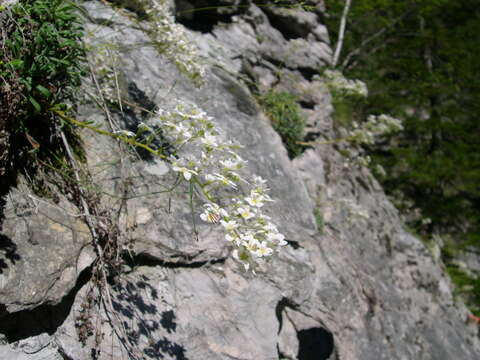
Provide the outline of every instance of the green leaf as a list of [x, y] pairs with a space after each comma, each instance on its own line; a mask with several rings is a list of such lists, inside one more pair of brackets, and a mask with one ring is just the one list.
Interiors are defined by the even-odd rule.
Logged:
[[41, 85], [37, 85], [36, 88], [39, 92], [47, 98], [51, 97], [52, 95], [52, 93], [47, 89]]
[[62, 59], [54, 58], [55, 57], [50, 57], [50, 60], [55, 62], [63, 64], [68, 66], [68, 65], [72, 64], [71, 63]]
[[24, 63], [24, 61], [20, 59], [15, 59], [13, 60], [12, 60], [8, 63], [15, 69], [21, 69], [23, 67]]
[[33, 97], [29, 96], [28, 98], [31, 103], [34, 107], [36, 111], [37, 112], [41, 112], [41, 106]]

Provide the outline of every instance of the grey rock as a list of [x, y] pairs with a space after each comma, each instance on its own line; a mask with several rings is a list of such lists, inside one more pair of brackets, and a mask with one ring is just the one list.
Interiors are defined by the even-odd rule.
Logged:
[[302, 38], [298, 38], [287, 41], [269, 42], [265, 42], [261, 44], [260, 50], [265, 58], [271, 61], [274, 61], [291, 69], [298, 69], [315, 73], [331, 62], [332, 52], [326, 43], [309, 41]]
[[[88, 163], [96, 187], [101, 190], [100, 204], [120, 227], [119, 246], [132, 245], [126, 253], [129, 260], [122, 274], [112, 279], [109, 287], [100, 290], [92, 280], [77, 281], [78, 271], [61, 276], [70, 267], [86, 268], [90, 262], [87, 230], [68, 214], [76, 209], [63, 198], [61, 204], [69, 210], [58, 213], [52, 203], [36, 212], [22, 195], [9, 199], [3, 230], [21, 257], [14, 262], [7, 259], [8, 268], [1, 276], [8, 280], [0, 292], [3, 313], [11, 323], [21, 315], [5, 313], [25, 309], [28, 316], [41, 315], [41, 304], [55, 304], [67, 313], [48, 336], [32, 334], [20, 338], [25, 344], [20, 352], [16, 342], [0, 346], [0, 354], [12, 359], [33, 360], [37, 353], [27, 355], [25, 351], [54, 351], [45, 358], [55, 360], [57, 355], [77, 360], [90, 360], [92, 348], [100, 350], [98, 359], [246, 359], [311, 358], [352, 360], [405, 359], [477, 359], [480, 348], [477, 329], [465, 324], [468, 312], [462, 303], [455, 303], [448, 279], [420, 240], [405, 231], [397, 212], [366, 168], [345, 167], [345, 159], [334, 146], [317, 144], [292, 161], [245, 82], [247, 64], [264, 85], [296, 93], [307, 106], [309, 132], [319, 136], [334, 137], [330, 98], [321, 82], [310, 78], [317, 68], [328, 62], [332, 50], [311, 33], [307, 38], [286, 39], [271, 23], [264, 11], [253, 4], [228, 24], [217, 24], [209, 34], [189, 31], [187, 36], [199, 44], [201, 54], [208, 67], [206, 85], [198, 90], [150, 46], [149, 38], [127, 17], [104, 4], [90, 1], [85, 4], [87, 11], [97, 17], [116, 19], [107, 25], [88, 23], [87, 29], [95, 29], [93, 43], [109, 42], [116, 38], [122, 43], [118, 70], [126, 89], [134, 87], [144, 100], [167, 110], [180, 101], [198, 105], [213, 117], [224, 135], [245, 145], [238, 153], [248, 161], [249, 172], [268, 179], [274, 201], [267, 210], [289, 241], [289, 246], [253, 274], [245, 273], [230, 256], [231, 250], [217, 227], [197, 221], [196, 236], [185, 187], [173, 193], [163, 192], [176, 178], [164, 163], [144, 156], [127, 155], [115, 140], [82, 130]], [[80, 105], [77, 118], [108, 127], [104, 115], [93, 103]], [[146, 119], [140, 111], [129, 110], [127, 117], [112, 111], [112, 119], [126, 129]], [[79, 317], [87, 311], [94, 336], [79, 341], [85, 321]], [[98, 297], [101, 290], [104, 300], [85, 310], [89, 294]], [[319, 230], [313, 215], [314, 208], [322, 212], [324, 227]], [[277, 69], [295, 75], [292, 84], [277, 75]], [[68, 231], [59, 232], [50, 222], [68, 225]], [[4, 331], [4, 342], [12, 341], [12, 331]], [[87, 251], [84, 260], [75, 260], [84, 247]], [[322, 24], [308, 24], [313, 33]], [[38, 271], [49, 265], [48, 277]], [[296, 53], [288, 46], [299, 45]], [[14, 209], [29, 210], [25, 215]]]
[[312, 31], [312, 32], [317, 39], [329, 45], [330, 45], [330, 40], [329, 36], [328, 31], [325, 25], [321, 24], [318, 24]]
[[272, 26], [278, 29], [287, 39], [298, 38], [305, 38], [312, 30], [318, 26], [318, 18], [315, 13], [306, 11], [299, 6], [295, 7], [269, 6], [262, 7], [262, 9], [267, 15]]
[[[227, 358], [264, 359], [276, 359], [276, 338], [278, 330], [278, 323], [275, 316], [275, 306], [280, 296], [278, 289], [255, 278], [247, 279], [239, 273], [231, 270], [231, 264], [225, 267], [217, 266], [206, 269], [184, 269], [180, 271], [158, 267], [138, 267], [131, 273], [123, 278], [118, 292], [113, 291], [112, 296], [121, 318], [125, 320], [125, 330], [130, 333], [134, 348], [149, 359], [156, 359], [164, 356], [168, 359], [223, 359]], [[56, 336], [59, 345], [67, 355], [73, 358], [87, 359], [90, 349], [77, 344], [73, 315], [80, 309], [76, 306], [71, 316], [59, 330]], [[101, 355], [100, 359], [109, 359], [113, 350], [113, 358], [120, 358], [126, 351], [114, 335], [103, 314], [93, 315], [104, 317], [105, 344], [109, 344], [109, 350]], [[78, 298], [85, 294], [81, 291]], [[252, 309], [252, 301], [256, 304]]]
[[275, 87], [275, 91], [281, 91], [288, 92], [296, 96], [299, 102], [304, 106], [309, 105], [312, 109], [316, 106], [323, 107], [322, 111], [318, 111], [318, 113], [326, 113], [330, 119], [330, 115], [329, 110], [332, 109], [331, 102], [331, 98], [328, 89], [322, 81], [309, 81], [305, 79], [301, 72], [294, 70], [283, 69], [279, 74], [279, 80]]
[[9, 346], [0, 345], [0, 358], [7, 360], [60, 360], [64, 359], [57, 350], [56, 344], [52, 342], [52, 338], [48, 334], [44, 333], [44, 334], [26, 339], [20, 341]]
[[57, 204], [45, 199], [40, 198], [28, 190], [25, 186], [11, 190], [7, 197], [2, 228], [2, 250], [6, 248], [6, 252], [0, 253], [2, 266], [0, 274], [0, 303], [4, 305], [9, 313], [33, 308], [41, 304], [57, 304], [73, 287], [81, 271], [86, 268], [93, 259], [88, 245], [90, 241], [90, 234], [88, 228], [80, 219], [78, 209], [70, 203], [63, 199]]

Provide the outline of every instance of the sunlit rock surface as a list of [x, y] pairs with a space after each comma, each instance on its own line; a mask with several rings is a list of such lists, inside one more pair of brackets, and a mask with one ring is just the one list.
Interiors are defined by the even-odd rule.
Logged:
[[[328, 35], [320, 19], [322, 4], [318, 3], [314, 12], [263, 8], [250, 2], [231, 1], [230, 11], [210, 12], [208, 16], [177, 16], [188, 29], [188, 36], [197, 46], [208, 73], [204, 87], [197, 89], [151, 46], [150, 40], [134, 20], [136, 15], [124, 9], [114, 10], [98, 0], [82, 3], [88, 13], [87, 29], [89, 44], [117, 43], [119, 47], [118, 75], [122, 83], [123, 96], [139, 106], [170, 108], [179, 101], [196, 105], [212, 116], [224, 135], [245, 146], [238, 153], [248, 161], [249, 171], [268, 179], [274, 201], [267, 210], [290, 244], [255, 275], [243, 271], [234, 260], [219, 228], [197, 220], [198, 240], [195, 236], [187, 193], [161, 193], [175, 178], [163, 162], [146, 157], [135, 158], [121, 153], [115, 141], [82, 130], [90, 169], [96, 185], [102, 190], [101, 206], [114, 209], [132, 245], [127, 256], [130, 260], [110, 290], [114, 312], [95, 312], [94, 327], [102, 328], [103, 338], [79, 342], [77, 320], [86, 297], [93, 285], [87, 270], [94, 258], [87, 226], [81, 222], [77, 208], [62, 197], [60, 205], [36, 198], [26, 190], [10, 189], [3, 212], [0, 258], [0, 358], [12, 360], [63, 359], [85, 360], [94, 358], [92, 348], [100, 349], [98, 359], [266, 359], [340, 359], [344, 360], [413, 359], [477, 359], [480, 349], [476, 328], [466, 323], [468, 311], [460, 304], [454, 303], [450, 283], [421, 241], [405, 230], [397, 213], [372, 175], [365, 169], [346, 168], [344, 158], [330, 145], [317, 145], [292, 161], [260, 108], [249, 86], [254, 83], [262, 90], [272, 88], [297, 94], [307, 117], [307, 131], [314, 136], [334, 136], [329, 92], [313, 75], [332, 58]], [[131, 107], [122, 114], [112, 111], [114, 120], [127, 130], [149, 117]], [[78, 107], [78, 119], [106, 123], [104, 113], [89, 100]], [[187, 10], [193, 5], [179, 0], [176, 6]], [[321, 223], [315, 221], [314, 210], [322, 214]], [[130, 200], [118, 200], [127, 192]]]

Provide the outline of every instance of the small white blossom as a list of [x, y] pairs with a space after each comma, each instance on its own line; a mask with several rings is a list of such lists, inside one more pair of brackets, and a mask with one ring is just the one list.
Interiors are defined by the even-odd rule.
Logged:
[[167, 0], [142, 0], [149, 18], [150, 28], [149, 34], [158, 50], [177, 66], [178, 69], [192, 79], [198, 85], [202, 84], [205, 73], [204, 67], [200, 64], [200, 60], [195, 47], [187, 38], [186, 34], [182, 25], [175, 23], [175, 19], [170, 13], [170, 2]]
[[234, 182], [228, 179], [224, 176], [216, 173], [216, 174], [213, 175], [214, 178], [223, 185], [233, 187], [231, 188], [236, 188], [237, 186]]
[[245, 249], [251, 253], [253, 253], [257, 250], [259, 242], [257, 242], [259, 241], [252, 236], [254, 235], [248, 234], [241, 237], [242, 243], [242, 244], [245, 248]]
[[180, 172], [184, 176], [185, 180], [190, 181], [190, 180], [192, 177], [192, 175], [198, 175], [198, 172], [194, 171], [196, 170], [189, 169], [186, 167], [178, 165], [178, 163], [174, 162], [172, 165], [172, 170], [176, 172]]
[[401, 120], [395, 118], [391, 116], [384, 114], [379, 115], [369, 115], [366, 122], [360, 125], [355, 126], [353, 130], [350, 132], [349, 137], [352, 141], [358, 144], [365, 144], [370, 145], [375, 143], [376, 139], [380, 138], [385, 135], [402, 130], [403, 128]]
[[270, 232], [268, 233], [267, 234], [267, 240], [280, 246], [288, 245], [287, 244], [287, 243], [283, 234], [276, 232]]
[[218, 146], [217, 139], [218, 138], [214, 135], [210, 134], [205, 134], [202, 138], [201, 140], [203, 144], [209, 147], [214, 147]]
[[245, 198], [245, 201], [251, 206], [260, 208], [261, 207], [264, 205], [265, 197], [265, 196], [259, 194], [253, 191], [252, 191], [250, 196]]
[[217, 179], [214, 175], [210, 174], [207, 174], [204, 176], [206, 181], [211, 182], [213, 182], [217, 180]]
[[359, 80], [352, 80], [346, 79], [340, 71], [336, 70], [327, 70], [323, 72], [323, 76], [326, 80], [327, 85], [337, 96], [342, 97], [368, 97], [368, 89], [365, 83]]
[[220, 222], [221, 224], [227, 232], [230, 232], [238, 228], [239, 226], [239, 225], [236, 221], [232, 220], [228, 221], [221, 220]]
[[254, 218], [254, 213], [252, 212], [250, 207], [246, 206], [242, 207], [239, 207], [237, 210], [237, 214], [239, 214], [243, 219], [247, 220], [252, 218], [253, 216]]
[[264, 227], [265, 230], [271, 232], [278, 232], [276, 225], [272, 224], [274, 223], [268, 222]]
[[244, 166], [245, 162], [240, 156], [236, 155], [235, 157], [228, 158], [224, 160], [220, 160], [220, 164], [222, 165], [225, 170], [230, 171], [238, 170], [242, 168]]
[[257, 242], [257, 246], [256, 250], [253, 251], [253, 255], [254, 254], [259, 257], [269, 256], [273, 253], [273, 249], [269, 247], [266, 241], [261, 241], [263, 242]]
[[233, 243], [237, 246], [239, 246], [241, 244], [241, 240], [239, 236], [237, 234], [233, 233], [228, 233], [225, 235], [225, 239], [229, 242]]
[[254, 179], [253, 180], [255, 184], [262, 186], [264, 186], [267, 182], [266, 180], [259, 176], [254, 176]]

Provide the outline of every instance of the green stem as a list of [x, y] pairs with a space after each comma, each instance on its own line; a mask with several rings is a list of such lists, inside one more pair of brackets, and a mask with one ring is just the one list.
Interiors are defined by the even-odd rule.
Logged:
[[159, 150], [152, 149], [152, 148], [131, 138], [119, 134], [115, 134], [105, 130], [99, 129], [99, 128], [77, 120], [68, 116], [63, 112], [56, 109], [49, 109], [54, 113], [64, 120], [65, 120], [74, 125], [91, 130], [97, 133], [117, 139], [129, 144], [143, 149], [165, 160], [168, 160], [168, 157], [160, 153]]
[[192, 181], [190, 183], [189, 194], [190, 192], [190, 204], [192, 219], [194, 231], [197, 241], [198, 241], [198, 233], [196, 227], [195, 213], [194, 209], [193, 196], [193, 192], [194, 188], [193, 187], [194, 185]]
[[194, 177], [194, 178], [193, 182], [197, 183], [201, 190], [201, 191], [210, 202], [215, 203], [214, 199], [204, 190], [204, 188], [203, 184], [201, 184], [197, 177]]

